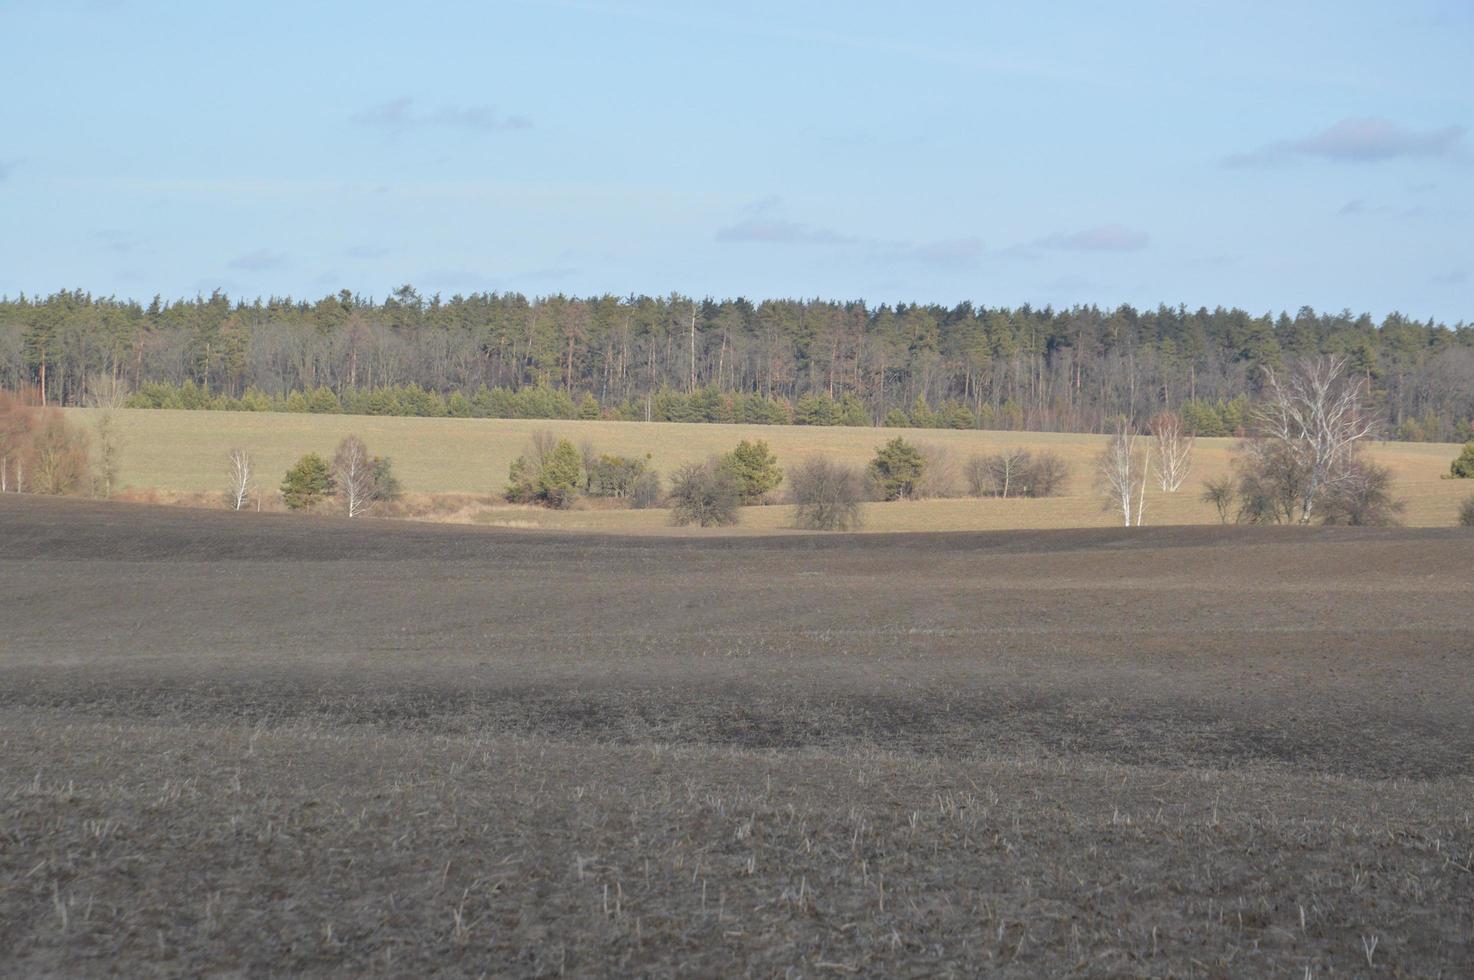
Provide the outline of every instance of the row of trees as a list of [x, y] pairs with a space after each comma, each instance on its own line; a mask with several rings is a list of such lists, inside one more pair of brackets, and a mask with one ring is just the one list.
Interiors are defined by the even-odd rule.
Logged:
[[[851, 467], [817, 456], [808, 458], [787, 475], [764, 440], [743, 440], [730, 452], [679, 467], [672, 475], [668, 494], [649, 461], [600, 453], [589, 443], [578, 446], [547, 431], [535, 433], [526, 451], [511, 464], [505, 495], [509, 501], [558, 508], [572, 507], [580, 498], [605, 498], [637, 508], [668, 504], [676, 525], [722, 526], [739, 522], [740, 507], [777, 501], [779, 488], [788, 480], [786, 500], [797, 505], [798, 526], [837, 530], [858, 525], [861, 501], [916, 499], [950, 493], [958, 471], [950, 455], [937, 447], [917, 446], [898, 436], [880, 447], [866, 468]], [[1009, 448], [997, 453], [970, 457], [965, 466], [968, 493], [974, 496], [1049, 496], [1060, 492], [1068, 479], [1068, 464], [1054, 452]]]
[[1253, 315], [1241, 309], [996, 307], [868, 304], [860, 301], [707, 299], [679, 296], [527, 297], [516, 293], [427, 298], [405, 285], [380, 301], [344, 292], [311, 302], [279, 298], [234, 302], [222, 293], [145, 304], [77, 291], [0, 300], [0, 388], [37, 388], [44, 404], [83, 404], [97, 375], [129, 381], [139, 405], [260, 408], [404, 414], [476, 414], [568, 417], [585, 413], [656, 420], [934, 425], [1109, 432], [1118, 416], [1141, 419], [1174, 408], [1199, 435], [1237, 433], [1248, 405], [1264, 398], [1264, 371], [1310, 355], [1335, 354], [1367, 383], [1366, 407], [1391, 437], [1474, 439], [1474, 326], [1314, 311]]
[[[380, 502], [393, 501], [401, 495], [402, 489], [388, 458], [370, 454], [364, 441], [355, 435], [349, 435], [340, 442], [330, 461], [315, 453], [305, 454], [287, 471], [280, 486], [281, 499], [290, 510], [313, 512], [334, 501], [349, 519], [366, 515]], [[235, 448], [228, 455], [226, 502], [234, 510], [261, 509], [263, 498], [257, 481], [258, 471], [253, 455], [247, 449]]]

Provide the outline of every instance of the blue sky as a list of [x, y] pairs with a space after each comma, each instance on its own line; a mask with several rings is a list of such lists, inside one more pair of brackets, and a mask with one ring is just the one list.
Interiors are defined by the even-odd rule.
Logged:
[[65, 287], [143, 298], [210, 291], [316, 297], [344, 287], [378, 297], [406, 281], [428, 294], [491, 290], [861, 298], [871, 301], [1237, 305], [1256, 311], [1302, 306], [1474, 320], [1474, 1], [1069, 3], [669, 2], [658, 0], [544, 0], [520, 3], [150, 3], [139, 0], [0, 0], [0, 293], [46, 292]]

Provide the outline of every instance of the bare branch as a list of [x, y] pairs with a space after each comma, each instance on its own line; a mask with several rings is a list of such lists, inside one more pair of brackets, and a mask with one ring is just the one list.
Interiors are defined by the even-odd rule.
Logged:
[[1174, 493], [1179, 490], [1189, 474], [1195, 435], [1187, 430], [1180, 415], [1173, 412], [1162, 412], [1152, 418], [1149, 423], [1156, 452], [1156, 471], [1158, 484], [1163, 492]]
[[229, 480], [227, 496], [232, 508], [238, 511], [247, 507], [255, 491], [255, 477], [254, 462], [250, 453], [243, 449], [238, 448], [230, 450], [229, 459]]
[[1284, 376], [1266, 366], [1266, 400], [1255, 409], [1255, 420], [1263, 436], [1281, 445], [1307, 474], [1300, 504], [1300, 524], [1309, 524], [1318, 496], [1349, 478], [1358, 443], [1374, 432], [1375, 420], [1363, 410], [1367, 381], [1346, 375], [1347, 357], [1335, 354], [1304, 362]]
[[1125, 527], [1144, 524], [1145, 489], [1149, 473], [1151, 452], [1149, 444], [1134, 431], [1127, 420], [1120, 419], [1116, 433], [1098, 457], [1096, 465], [1097, 483], [1107, 510], [1120, 510]]

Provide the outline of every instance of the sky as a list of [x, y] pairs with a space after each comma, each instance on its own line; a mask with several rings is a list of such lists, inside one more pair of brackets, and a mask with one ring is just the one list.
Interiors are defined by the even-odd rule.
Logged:
[[142, 299], [210, 293], [317, 298], [345, 288], [378, 299], [405, 282], [427, 295], [493, 291], [861, 299], [878, 302], [1238, 306], [1256, 313], [1301, 307], [1474, 321], [1474, 0], [998, 3], [613, 0], [171, 3], [138, 0], [0, 0], [0, 294], [71, 289]]

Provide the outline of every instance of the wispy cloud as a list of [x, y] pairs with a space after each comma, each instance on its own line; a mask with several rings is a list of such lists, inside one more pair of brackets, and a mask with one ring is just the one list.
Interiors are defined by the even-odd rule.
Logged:
[[779, 195], [769, 194], [755, 200], [744, 206], [742, 210], [747, 214], [754, 215], [769, 213], [779, 208], [784, 201]]
[[490, 105], [470, 105], [466, 106], [446, 105], [431, 109], [420, 108], [413, 97], [403, 96], [377, 104], [350, 117], [352, 122], [397, 133], [419, 129], [434, 128], [457, 129], [485, 133], [490, 132], [524, 130], [532, 128], [532, 120], [525, 115], [503, 115]]
[[1075, 274], [1066, 274], [1043, 283], [1043, 288], [1048, 291], [1070, 294], [1077, 294], [1103, 290], [1105, 286], [1086, 277]]
[[1344, 119], [1323, 130], [1302, 138], [1272, 142], [1248, 152], [1231, 154], [1223, 159], [1224, 166], [1235, 167], [1268, 166], [1285, 163], [1297, 158], [1314, 158], [1339, 162], [1362, 163], [1376, 162], [1403, 157], [1447, 157], [1458, 153], [1465, 129], [1459, 125], [1427, 130], [1413, 130], [1381, 117], [1354, 117]]
[[228, 262], [228, 268], [249, 271], [260, 271], [280, 269], [287, 267], [291, 262], [286, 255], [263, 248], [237, 256]]
[[907, 255], [924, 265], [942, 269], [962, 269], [976, 266], [986, 254], [986, 246], [980, 238], [969, 236], [923, 243], [909, 249]]
[[549, 266], [531, 270], [523, 274], [522, 278], [531, 281], [555, 281], [567, 279], [578, 274], [579, 269], [571, 266]]
[[1461, 270], [1454, 270], [1449, 272], [1436, 275], [1430, 278], [1430, 283], [1436, 285], [1461, 285], [1469, 281], [1471, 277], [1467, 271]]
[[118, 229], [105, 229], [97, 233], [97, 238], [102, 242], [102, 246], [106, 251], [118, 254], [125, 254], [130, 252], [138, 245], [127, 233]]
[[1454, 213], [1444, 209], [1434, 209], [1421, 205], [1400, 207], [1385, 203], [1379, 204], [1369, 203], [1363, 199], [1357, 198], [1348, 201], [1337, 210], [1338, 215], [1344, 217], [1353, 217], [1373, 215], [1392, 215], [1400, 218], [1411, 219], [1431, 217], [1440, 214], [1446, 217]]
[[1057, 233], [1038, 240], [1036, 244], [1044, 248], [1073, 251], [1092, 251], [1121, 252], [1141, 250], [1149, 244], [1150, 237], [1144, 232], [1113, 223], [1093, 227], [1071, 233]]
[[10, 158], [8, 159], [0, 159], [0, 183], [9, 179], [22, 162], [21, 158]]
[[857, 241], [855, 237], [842, 234], [828, 228], [818, 227], [779, 218], [768, 218], [754, 217], [719, 229], [714, 237], [716, 241], [726, 243], [757, 243], [795, 245], [834, 245], [851, 244]]

